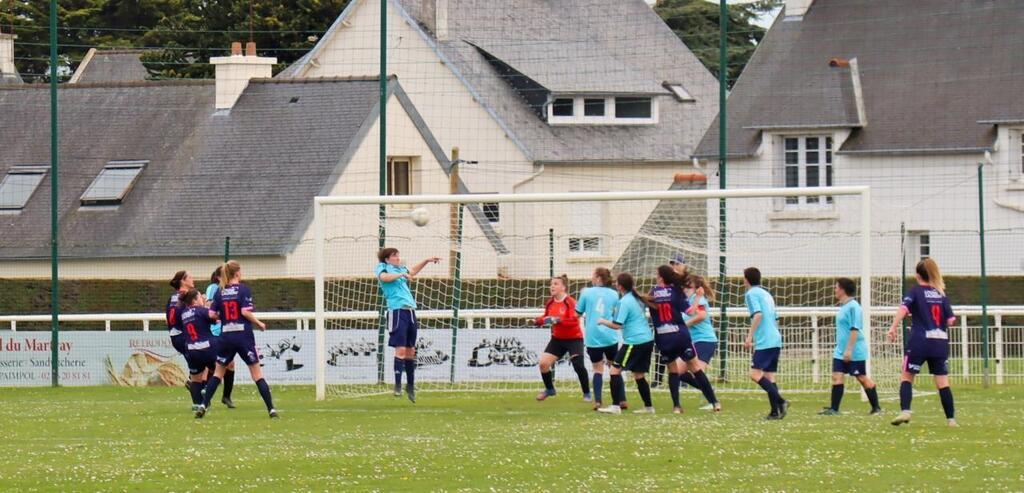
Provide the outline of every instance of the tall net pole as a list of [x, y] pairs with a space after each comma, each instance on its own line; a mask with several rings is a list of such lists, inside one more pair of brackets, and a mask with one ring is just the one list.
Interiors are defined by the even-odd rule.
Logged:
[[[719, 188], [724, 191], [727, 186], [726, 176], [727, 156], [726, 114], [727, 78], [727, 64], [728, 60], [727, 47], [728, 11], [726, 0], [720, 0], [719, 80]], [[728, 286], [727, 281], [727, 261], [725, 253], [727, 248], [726, 227], [726, 202], [725, 198], [719, 198], [719, 267], [718, 290], [722, 299], [726, 299]], [[726, 315], [727, 307], [725, 302], [720, 305], [719, 328], [721, 345], [720, 374], [723, 379], [727, 373], [728, 337], [728, 319]]]
[[51, 384], [55, 387], [59, 385], [59, 292], [58, 269], [58, 197], [59, 193], [58, 166], [59, 161], [58, 150], [58, 64], [57, 41], [57, 21], [58, 9], [56, 0], [50, 0], [50, 117], [51, 184]]
[[980, 282], [982, 314], [983, 358], [983, 383], [986, 389], [989, 385], [989, 336], [988, 313], [987, 309], [988, 301], [988, 284], [986, 270], [985, 223], [984, 214], [984, 192], [983, 163], [978, 163], [978, 180], [979, 220], [980, 264]]
[[[380, 36], [379, 105], [379, 174], [378, 193], [381, 197], [387, 194], [387, 106], [388, 88], [387, 65], [387, 0], [380, 0]], [[377, 348], [378, 378], [380, 383], [384, 383], [384, 340], [386, 331], [385, 322], [385, 308], [379, 309], [379, 331]], [[386, 206], [382, 204], [378, 208], [379, 240], [379, 248], [384, 248], [386, 240]]]

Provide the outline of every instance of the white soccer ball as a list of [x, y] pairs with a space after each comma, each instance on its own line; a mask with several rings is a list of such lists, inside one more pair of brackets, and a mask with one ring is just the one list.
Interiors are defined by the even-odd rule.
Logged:
[[418, 207], [410, 213], [410, 217], [414, 224], [421, 227], [425, 226], [429, 221], [429, 214], [426, 208], [422, 207]]

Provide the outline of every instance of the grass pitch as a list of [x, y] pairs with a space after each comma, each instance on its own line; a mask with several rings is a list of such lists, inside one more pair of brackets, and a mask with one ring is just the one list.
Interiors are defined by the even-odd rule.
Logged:
[[825, 394], [791, 394], [793, 405], [785, 422], [762, 422], [767, 405], [761, 393], [728, 393], [721, 396], [726, 410], [720, 414], [697, 411], [698, 394], [684, 393], [686, 415], [671, 415], [667, 393], [654, 394], [659, 415], [598, 416], [569, 389], [544, 403], [533, 402], [533, 393], [421, 393], [417, 404], [389, 396], [314, 401], [311, 387], [274, 387], [281, 420], [269, 420], [252, 385], [236, 389], [236, 411], [217, 404], [202, 421], [192, 418], [184, 389], [70, 388], [66, 389], [0, 389], [0, 491], [511, 491], [1024, 491], [1024, 389], [1018, 386], [984, 390], [977, 387], [954, 387], [961, 429], [947, 429], [936, 394], [915, 398], [915, 421], [898, 429], [888, 424], [898, 405], [889, 400], [884, 417], [869, 417], [857, 394], [848, 392], [842, 417], [822, 417], [815, 414], [828, 400]]

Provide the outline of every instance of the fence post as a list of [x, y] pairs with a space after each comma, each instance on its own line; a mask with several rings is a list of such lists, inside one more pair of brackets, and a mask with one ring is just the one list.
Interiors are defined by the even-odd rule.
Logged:
[[150, 327], [149, 328], [150, 324], [149, 320], [143, 320], [143, 330], [144, 332], [148, 332]]
[[1003, 346], [1002, 323], [1002, 315], [998, 313], [995, 317], [994, 337], [995, 335], [995, 346], [996, 384], [1000, 385], [1004, 383], [1004, 373], [1003, 356], [1004, 350]]
[[10, 323], [11, 330], [12, 332], [16, 332], [17, 330], [17, 322], [14, 320], [13, 319]]
[[466, 319], [466, 324], [467, 324], [466, 328], [469, 330], [473, 330], [475, 327], [475, 318], [471, 316], [467, 316]]
[[812, 332], [811, 343], [812, 353], [811, 357], [812, 371], [812, 383], [816, 384], [820, 382], [819, 353], [820, 353], [818, 327], [819, 329], [819, 320], [817, 315], [811, 315], [811, 322]]
[[969, 354], [968, 335], [969, 333], [967, 323], [967, 316], [961, 316], [961, 348], [962, 370], [962, 376], [966, 382], [969, 375]]
[[106, 332], [110, 332], [111, 330], [111, 321], [109, 320], [105, 320], [105, 330]]

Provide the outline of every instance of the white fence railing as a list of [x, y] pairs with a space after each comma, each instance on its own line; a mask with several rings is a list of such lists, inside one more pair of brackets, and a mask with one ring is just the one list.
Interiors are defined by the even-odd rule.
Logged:
[[[1024, 383], [1024, 327], [1004, 325], [1004, 317], [1024, 317], [1024, 306], [994, 306], [988, 308], [988, 315], [991, 319], [989, 347], [991, 351], [988, 356], [995, 382], [1000, 385], [1008, 381]], [[954, 311], [959, 317], [956, 327], [950, 330], [951, 358], [951, 371], [962, 379], [976, 380], [981, 378], [984, 341], [980, 338], [981, 326], [968, 324], [968, 319], [980, 317], [983, 312], [981, 306], [955, 306]], [[833, 327], [821, 324], [822, 320], [834, 317], [838, 309], [834, 307], [780, 307], [778, 313], [780, 318], [800, 327], [810, 329], [809, 351], [815, 361], [830, 362]], [[497, 320], [532, 319], [542, 310], [538, 309], [465, 309], [458, 313], [465, 329], [491, 329]], [[159, 330], [163, 330], [164, 315], [160, 313], [134, 314], [109, 314], [60, 314], [59, 322], [102, 322], [105, 331], [111, 331], [113, 322], [138, 322], [142, 331], [149, 331], [154, 321]], [[266, 321], [289, 321], [294, 323], [295, 330], [304, 331], [313, 329], [316, 313], [311, 311], [293, 312], [257, 312], [258, 317]], [[48, 323], [51, 319], [51, 315], [0, 315], [0, 327], [6, 326], [12, 331], [18, 331], [18, 323]], [[727, 313], [732, 330], [726, 348], [736, 346], [734, 338], [742, 332], [748, 314], [743, 308], [728, 308]], [[375, 320], [378, 316], [378, 311], [349, 311], [345, 312], [326, 312], [326, 320]], [[417, 313], [418, 318], [425, 320], [452, 318], [452, 310], [424, 310]], [[828, 366], [814, 364], [811, 379], [816, 383], [828, 377]], [[893, 314], [893, 308], [874, 309], [873, 321], [877, 324]], [[721, 314], [716, 308], [712, 314], [717, 317]]]

